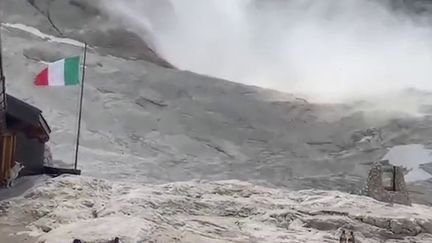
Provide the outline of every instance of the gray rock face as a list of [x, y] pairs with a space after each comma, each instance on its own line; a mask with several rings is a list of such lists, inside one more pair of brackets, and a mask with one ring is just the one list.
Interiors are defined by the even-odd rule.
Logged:
[[[10, 24], [22, 24], [36, 28], [45, 34], [57, 37], [68, 37], [87, 41], [91, 44], [88, 57], [83, 122], [82, 145], [79, 164], [85, 175], [144, 183], [158, 183], [196, 179], [240, 179], [271, 186], [279, 186], [301, 189], [315, 188], [357, 191], [366, 182], [368, 167], [360, 163], [379, 160], [392, 145], [411, 143], [432, 144], [432, 119], [427, 117], [413, 118], [397, 118], [380, 122], [371, 121], [370, 114], [350, 105], [330, 104], [312, 104], [288, 94], [239, 84], [170, 68], [150, 53], [144, 46], [147, 42], [130, 33], [121, 23], [109, 18], [91, 1], [34, 1], [16, 0], [12, 1], [0, 0], [4, 21]], [[3, 27], [5, 64], [9, 92], [41, 108], [53, 129], [52, 144], [53, 160], [61, 160], [72, 165], [76, 126], [78, 89], [35, 89], [31, 84], [34, 77], [44, 66], [43, 62], [47, 62], [63, 57], [82, 53], [82, 49], [74, 45], [65, 44], [46, 37], [42, 38], [31, 31], [11, 25]], [[358, 140], [359, 130], [364, 138], [371, 135], [371, 139]], [[71, 12], [64, 12], [66, 7], [71, 7]], [[58, 32], [50, 22], [57, 26]]]
[[[55, 0], [51, 1], [41, 0], [26, 0], [10, 1], [2, 0], [2, 4], [5, 9], [16, 9], [16, 12], [8, 13], [5, 19], [8, 21], [22, 23], [32, 26], [57, 36], [66, 37], [79, 40], [97, 48], [100, 53], [117, 56], [129, 59], [140, 59], [155, 63], [161, 66], [172, 68], [173, 66], [156, 54], [150, 38], [145, 41], [134, 32], [130, 31], [128, 27], [106, 15], [103, 10], [99, 7], [99, 0], [91, 1], [74, 0], [70, 1], [66, 0]], [[27, 10], [40, 18], [17, 16], [23, 9]], [[39, 24], [36, 20], [40, 19]]]

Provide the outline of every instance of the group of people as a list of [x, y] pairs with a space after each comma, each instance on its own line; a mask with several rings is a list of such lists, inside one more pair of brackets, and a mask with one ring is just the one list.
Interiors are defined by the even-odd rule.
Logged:
[[341, 235], [339, 241], [339, 243], [355, 243], [354, 231], [353, 233], [353, 231], [347, 232], [344, 230], [342, 230]]
[[[121, 243], [119, 238], [117, 237], [113, 240], [106, 243]], [[75, 243], [84, 243], [84, 242], [78, 239], [76, 239], [72, 242]]]

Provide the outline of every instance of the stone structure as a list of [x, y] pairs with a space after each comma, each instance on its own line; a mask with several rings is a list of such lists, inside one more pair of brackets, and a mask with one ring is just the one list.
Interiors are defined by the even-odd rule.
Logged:
[[[407, 205], [411, 205], [411, 201], [408, 193], [404, 177], [404, 170], [400, 167], [375, 163], [369, 172], [366, 191], [367, 195], [379, 201]], [[382, 179], [389, 179], [386, 181]], [[384, 177], [386, 174], [387, 178]]]

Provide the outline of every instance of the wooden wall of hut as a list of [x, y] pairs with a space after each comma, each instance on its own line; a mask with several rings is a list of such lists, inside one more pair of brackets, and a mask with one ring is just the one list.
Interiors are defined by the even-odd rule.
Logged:
[[10, 170], [15, 164], [16, 139], [16, 136], [13, 134], [5, 134], [2, 138], [1, 160], [0, 163], [0, 181], [2, 186], [6, 186], [6, 182], [10, 175]]

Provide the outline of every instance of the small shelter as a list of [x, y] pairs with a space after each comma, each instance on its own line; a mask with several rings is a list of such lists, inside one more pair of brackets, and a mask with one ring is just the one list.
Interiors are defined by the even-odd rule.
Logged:
[[42, 111], [35, 107], [25, 102], [10, 95], [6, 95], [6, 108], [5, 117], [0, 119], [7, 121], [1, 136], [1, 140], [0, 181], [3, 184], [9, 177], [11, 168], [15, 167], [15, 161], [21, 163], [24, 167], [20, 172], [20, 176], [42, 174], [45, 172], [44, 163], [45, 143], [49, 140], [51, 131], [50, 127], [42, 115]]
[[386, 163], [375, 163], [369, 172], [366, 191], [367, 195], [379, 201], [398, 204], [411, 205], [411, 202], [404, 177], [404, 172], [403, 168], [396, 166], [390, 165], [388, 161], [382, 161]]

